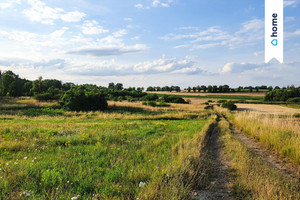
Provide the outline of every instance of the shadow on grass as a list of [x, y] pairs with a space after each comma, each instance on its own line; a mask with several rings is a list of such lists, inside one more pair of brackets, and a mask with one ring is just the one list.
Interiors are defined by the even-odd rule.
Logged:
[[43, 115], [50, 116], [60, 116], [64, 115], [65, 111], [61, 109], [55, 109], [48, 107], [47, 107], [27, 106], [25, 107], [16, 107], [4, 108], [0, 108], [0, 115], [15, 115], [32, 117], [43, 116]]
[[111, 106], [104, 112], [112, 113], [116, 113], [125, 114], [123, 113], [131, 114], [135, 114], [152, 115], [157, 115], [165, 113], [161, 111], [152, 111], [142, 108], [135, 107], [123, 106]]

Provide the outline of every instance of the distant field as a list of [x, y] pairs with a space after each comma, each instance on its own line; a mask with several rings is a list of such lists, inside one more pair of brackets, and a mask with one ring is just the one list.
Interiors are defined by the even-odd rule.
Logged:
[[242, 111], [246, 111], [259, 113], [270, 114], [280, 114], [287, 115], [300, 114], [300, 110], [290, 107], [278, 105], [271, 105], [253, 104], [235, 104], [238, 106], [238, 110]]
[[93, 112], [87, 113], [61, 112], [57, 113], [49, 109], [40, 116], [28, 114], [36, 113], [35, 109], [42, 108], [30, 108], [27, 112], [12, 110], [7, 115], [8, 110], [1, 111], [0, 122], [0, 199], [12, 199], [24, 197], [28, 194], [34, 199], [69, 199], [78, 195], [83, 199], [90, 199], [94, 197], [106, 199], [125, 199], [150, 198], [178, 199], [186, 197], [191, 192], [179, 173], [187, 169], [190, 160], [194, 159], [199, 140], [202, 136], [201, 130], [208, 123], [209, 114], [200, 107], [179, 106], [163, 109], [143, 107], [140, 103], [130, 103], [110, 102], [111, 108], [106, 112]]

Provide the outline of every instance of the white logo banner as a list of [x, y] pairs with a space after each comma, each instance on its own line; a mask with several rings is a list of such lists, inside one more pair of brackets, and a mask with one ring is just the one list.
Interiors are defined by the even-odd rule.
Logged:
[[281, 63], [283, 63], [283, 46], [284, 42], [283, 33], [283, 0], [265, 0], [265, 62], [267, 63], [274, 58], [278, 60]]

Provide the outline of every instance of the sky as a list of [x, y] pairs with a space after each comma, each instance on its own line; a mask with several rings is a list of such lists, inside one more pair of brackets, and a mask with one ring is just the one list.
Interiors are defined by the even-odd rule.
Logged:
[[284, 0], [284, 63], [280, 64], [274, 61], [264, 64], [264, 11], [265, 1], [259, 0], [119, 0], [0, 0], [0, 71], [10, 70], [29, 80], [36, 80], [40, 75], [45, 79], [57, 79], [78, 84], [88, 83], [106, 86], [111, 82], [122, 83], [126, 87], [133, 86], [138, 87], [176, 85], [183, 87], [199, 85], [222, 85], [227, 84], [232, 87], [253, 85], [284, 86], [291, 85], [300, 86], [300, 0]]

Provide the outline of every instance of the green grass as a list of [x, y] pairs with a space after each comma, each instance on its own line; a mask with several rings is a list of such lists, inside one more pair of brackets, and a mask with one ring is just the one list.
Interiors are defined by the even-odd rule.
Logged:
[[291, 104], [287, 105], [281, 105], [281, 106], [290, 108], [299, 109], [300, 109], [300, 105], [295, 105], [297, 104], [293, 105], [289, 105]]
[[[167, 111], [146, 111], [140, 108], [133, 108], [123, 109], [116, 107], [104, 113], [97, 112], [89, 113], [67, 113], [60, 111], [43, 108], [39, 110], [24, 109], [31, 114], [27, 115], [21, 110], [13, 110], [0, 118], [0, 199], [22, 199], [28, 193], [31, 199], [69, 199], [78, 195], [83, 199], [90, 199], [94, 196], [103, 199], [151, 199], [155, 198], [174, 199], [186, 198], [190, 191], [189, 183], [185, 182], [186, 177], [180, 176], [189, 170], [193, 160], [197, 159], [198, 143], [208, 122], [207, 116], [198, 111], [198, 117], [195, 113]], [[41, 115], [35, 113], [40, 111], [45, 112]]]

